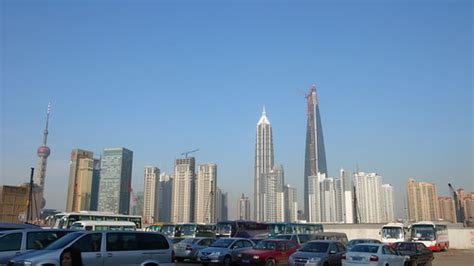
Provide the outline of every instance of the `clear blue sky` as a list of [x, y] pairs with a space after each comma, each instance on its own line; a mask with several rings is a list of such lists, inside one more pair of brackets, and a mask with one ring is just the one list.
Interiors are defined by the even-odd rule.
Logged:
[[473, 191], [473, 80], [472, 25], [473, 7], [471, 1], [363, 1], [357, 4], [340, 1], [199, 1], [84, 1], [5, 1], [1, 2], [1, 184], [15, 184], [28, 181], [29, 168], [37, 166], [36, 150], [41, 142], [47, 102], [54, 103], [50, 126], [49, 145], [52, 151], [47, 172], [46, 188], [48, 207], [64, 209], [69, 168], [69, 153], [74, 148], [89, 149], [98, 156], [103, 148], [121, 146], [134, 150], [133, 182], [136, 192], [143, 189], [143, 165], [153, 164], [171, 173], [174, 159], [182, 152], [199, 148], [195, 154], [198, 163], [213, 162], [218, 163], [218, 186], [230, 193], [231, 217], [235, 216], [236, 198], [242, 193], [253, 195], [255, 128], [264, 104], [273, 127], [275, 160], [284, 165], [286, 182], [296, 187], [302, 199], [306, 116], [305, 100], [302, 94], [315, 82], [318, 87], [327, 156], [329, 176], [337, 176], [340, 167], [353, 170], [375, 171], [383, 176], [383, 182], [396, 186], [396, 204], [401, 215], [407, 177], [412, 176], [418, 180], [438, 183], [439, 194], [448, 194], [447, 183]]

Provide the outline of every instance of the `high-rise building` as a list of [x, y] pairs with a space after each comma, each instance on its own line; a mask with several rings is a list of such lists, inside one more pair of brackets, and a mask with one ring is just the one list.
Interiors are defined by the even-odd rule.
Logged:
[[159, 212], [160, 186], [159, 177], [160, 179], [160, 171], [158, 167], [150, 166], [144, 166], [144, 188], [143, 211], [143, 218], [145, 224], [151, 224], [158, 221]]
[[106, 148], [104, 151], [101, 162], [100, 181], [98, 204], [98, 211], [106, 212], [110, 212], [122, 214], [128, 214], [130, 206], [130, 198], [133, 157], [133, 153], [130, 149], [122, 148]]
[[439, 218], [445, 221], [452, 222], [450, 223], [455, 223], [457, 222], [454, 201], [452, 197], [445, 197], [439, 196], [438, 198], [439, 214]]
[[308, 182], [309, 196], [308, 194], [309, 200], [309, 216], [306, 216], [310, 223], [317, 223], [322, 222], [322, 218], [321, 197], [321, 189], [320, 185], [323, 180], [326, 179], [326, 174], [320, 173], [314, 176], [309, 176]]
[[196, 191], [195, 194], [195, 223], [216, 223], [216, 201], [217, 179], [217, 165], [213, 163], [208, 163], [199, 165], [199, 169], [195, 184]]
[[80, 149], [73, 149], [71, 153], [70, 164], [70, 169], [68, 185], [68, 189], [66, 207], [66, 212], [77, 212], [83, 210], [91, 210], [92, 194], [93, 173], [94, 165], [93, 152]]
[[395, 221], [394, 208], [394, 189], [392, 185], [388, 184], [383, 184], [381, 188], [382, 196], [382, 222], [393, 222]]
[[217, 209], [217, 222], [221, 221], [225, 221], [228, 220], [228, 195], [225, 191], [224, 193], [218, 186], [217, 191], [217, 205], [216, 203]]
[[411, 222], [424, 221], [437, 221], [439, 217], [438, 197], [436, 185], [434, 183], [422, 182], [416, 182], [413, 178], [409, 178], [407, 183], [408, 209], [409, 219]]
[[92, 179], [92, 184], [91, 201], [91, 205], [90, 210], [93, 211], [97, 211], [98, 209], [98, 199], [99, 195], [100, 179], [100, 159], [94, 159], [94, 163]]
[[195, 157], [186, 157], [188, 158], [178, 159], [175, 162], [175, 168], [173, 182], [172, 205], [172, 223], [188, 223], [194, 221], [194, 205], [195, 183]]
[[43, 140], [42, 145], [38, 148], [37, 153], [39, 159], [38, 164], [38, 168], [35, 182], [37, 186], [34, 187], [34, 192], [35, 196], [34, 197], [39, 200], [33, 201], [36, 203], [33, 209], [36, 210], [33, 214], [33, 219], [36, 219], [40, 217], [41, 209], [45, 208], [46, 202], [44, 195], [44, 190], [46, 175], [47, 160], [51, 152], [50, 148], [47, 145], [48, 136], [49, 132], [48, 130], [49, 122], [49, 118], [51, 110], [51, 105], [49, 102], [48, 106], [46, 118], [46, 123], [45, 128], [43, 134]]
[[460, 195], [461, 203], [462, 206], [464, 211], [464, 216], [465, 220], [470, 221], [474, 221], [474, 192], [466, 193], [465, 193], [463, 189], [461, 194], [458, 191], [458, 195]]
[[265, 217], [265, 204], [264, 197], [265, 189], [267, 186], [268, 175], [273, 168], [274, 164], [273, 141], [271, 125], [266, 115], [265, 107], [264, 108], [260, 119], [257, 124], [256, 131], [255, 162], [254, 196], [254, 219], [258, 221], [263, 221]]
[[343, 179], [341, 178], [335, 178], [334, 181], [335, 201], [335, 222], [340, 222], [338, 223], [344, 222], [344, 190]]
[[327, 175], [327, 170], [325, 150], [323, 137], [322, 124], [320, 116], [319, 105], [317, 97], [316, 86], [313, 85], [306, 97], [307, 101], [307, 120], [306, 133], [305, 156], [304, 185], [304, 210], [307, 220], [310, 220], [320, 214], [312, 213], [312, 211], [319, 211], [312, 207], [311, 199], [315, 194], [311, 195], [311, 191], [315, 188], [310, 186], [315, 184], [314, 183], [310, 184], [312, 179], [314, 179], [319, 173]]
[[262, 189], [263, 211], [264, 212], [263, 221], [270, 222], [283, 222], [285, 217], [284, 216], [284, 171], [282, 165], [275, 165], [268, 174], [263, 175]]
[[356, 172], [354, 175], [354, 180], [356, 193], [357, 203], [357, 210], [358, 220], [362, 223], [378, 223], [382, 222], [382, 217], [381, 213], [382, 207], [382, 198], [381, 194], [382, 190], [382, 183], [381, 176], [375, 173]]
[[243, 194], [242, 194], [238, 201], [238, 209], [237, 207], [238, 212], [237, 219], [242, 220], [249, 220], [251, 219], [250, 214], [250, 199]]
[[298, 220], [297, 214], [298, 210], [298, 206], [297, 191], [296, 187], [291, 187], [288, 183], [284, 188], [284, 192], [285, 202], [284, 207], [285, 205], [285, 221], [288, 222], [294, 222]]
[[333, 178], [324, 178], [320, 183], [321, 208], [321, 221], [327, 223], [336, 221], [336, 193], [334, 183], [335, 183]]
[[132, 215], [143, 216], [144, 195], [144, 193], [143, 191], [139, 191], [135, 193], [135, 197], [133, 198], [131, 203], [130, 206], [130, 214]]
[[354, 221], [354, 216], [353, 191], [353, 187], [351, 179], [351, 173], [343, 169], [341, 169], [340, 172], [340, 179], [342, 180], [343, 192], [342, 206], [343, 210], [343, 222], [346, 223], [353, 223]]
[[171, 222], [171, 205], [172, 199], [173, 183], [173, 179], [169, 174], [163, 173], [160, 176], [160, 190], [159, 194], [160, 200], [159, 199], [160, 204], [159, 211], [159, 218], [158, 220], [162, 222]]

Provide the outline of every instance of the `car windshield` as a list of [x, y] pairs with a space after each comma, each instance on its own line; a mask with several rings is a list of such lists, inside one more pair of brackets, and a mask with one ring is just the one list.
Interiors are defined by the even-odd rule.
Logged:
[[226, 248], [230, 246], [233, 242], [235, 240], [231, 239], [228, 239], [222, 238], [218, 240], [211, 245], [211, 247], [221, 247]]
[[310, 242], [303, 245], [303, 246], [299, 251], [307, 252], [322, 253], [326, 253], [329, 246], [329, 243], [315, 242]]
[[280, 248], [281, 248], [283, 243], [280, 243], [275, 241], [271, 241], [261, 240], [254, 248], [254, 249], [265, 250], [276, 250], [278, 246]]
[[83, 235], [84, 234], [79, 232], [75, 232], [67, 235], [52, 243], [52, 244], [45, 248], [45, 250], [56, 250], [64, 248], [67, 245], [79, 237]]
[[357, 245], [350, 250], [352, 252], [356, 252], [373, 253], [377, 253], [379, 248], [379, 246], [371, 245]]

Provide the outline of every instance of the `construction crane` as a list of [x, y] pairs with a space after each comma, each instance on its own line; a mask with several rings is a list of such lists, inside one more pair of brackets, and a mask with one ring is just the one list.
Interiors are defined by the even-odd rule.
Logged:
[[456, 217], [457, 222], [464, 223], [465, 218], [464, 215], [464, 209], [462, 205], [461, 200], [459, 197], [458, 193], [455, 190], [451, 183], [448, 183], [449, 188], [451, 193], [453, 197], [455, 207]]
[[189, 153], [193, 153], [199, 151], [199, 149], [194, 149], [196, 150], [193, 150], [181, 153], [181, 155], [182, 155], [186, 156], [184, 157], [187, 158]]

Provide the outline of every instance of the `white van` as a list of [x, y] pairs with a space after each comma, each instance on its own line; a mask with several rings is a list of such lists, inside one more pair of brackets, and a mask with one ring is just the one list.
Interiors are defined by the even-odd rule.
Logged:
[[14, 257], [9, 263], [15, 265], [60, 265], [59, 261], [60, 255], [66, 247], [71, 247], [80, 250], [83, 264], [89, 266], [120, 265], [139, 265], [154, 266], [175, 265], [172, 263], [174, 255], [170, 242], [163, 234], [154, 232], [124, 231], [90, 231], [80, 230], [69, 234], [56, 241], [44, 249], [27, 253]]
[[74, 222], [71, 226], [70, 229], [75, 229], [92, 231], [101, 230], [119, 230], [132, 231], [136, 231], [136, 225], [134, 222], [126, 221], [76, 221], [78, 222]]

